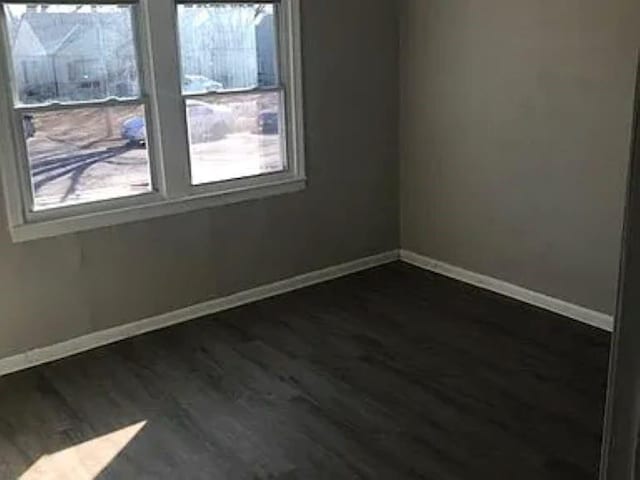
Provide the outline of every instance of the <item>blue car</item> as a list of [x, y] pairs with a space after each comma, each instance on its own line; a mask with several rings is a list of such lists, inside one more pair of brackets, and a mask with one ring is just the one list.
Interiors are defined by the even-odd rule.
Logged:
[[124, 121], [121, 127], [121, 138], [128, 140], [132, 144], [144, 145], [146, 142], [146, 127], [144, 118], [140, 116], [136, 116]]

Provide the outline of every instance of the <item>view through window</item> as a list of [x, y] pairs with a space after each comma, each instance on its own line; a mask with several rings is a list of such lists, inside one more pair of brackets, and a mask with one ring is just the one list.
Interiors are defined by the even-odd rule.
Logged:
[[191, 182], [195, 185], [283, 171], [286, 167], [283, 149], [283, 131], [277, 55], [277, 31], [273, 4], [201, 4], [185, 3], [178, 6], [182, 80], [189, 134]]
[[299, 0], [212, 1], [156, 0], [111, 0], [97, 4], [80, 1], [36, 2], [0, 2], [6, 66], [0, 72], [4, 81], [0, 99], [4, 111], [0, 115], [0, 143], [7, 146], [7, 154], [0, 158], [12, 235], [27, 239], [142, 219], [219, 204], [299, 190], [305, 186], [301, 83], [300, 74]]
[[[33, 210], [39, 210], [147, 193], [152, 190], [148, 151], [143, 143], [133, 141], [124, 134], [129, 123], [146, 115], [141, 97], [133, 30], [132, 8], [128, 6], [109, 6], [9, 4], [6, 8], [14, 73], [16, 108], [21, 115], [31, 186]], [[83, 103], [114, 99], [114, 105], [83, 107]]]

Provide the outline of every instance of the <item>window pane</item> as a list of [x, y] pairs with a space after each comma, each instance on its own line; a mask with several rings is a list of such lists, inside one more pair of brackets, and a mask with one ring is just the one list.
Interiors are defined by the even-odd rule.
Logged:
[[34, 210], [40, 210], [135, 195], [150, 192], [152, 188], [144, 119], [144, 106], [119, 106], [103, 108], [87, 108], [28, 114], [23, 115], [24, 134], [26, 138], [30, 172], [34, 194]]
[[183, 85], [183, 92], [187, 94], [228, 89], [250, 88], [261, 86], [275, 86], [278, 82], [276, 50], [276, 31], [273, 4], [180, 4], [178, 8]]
[[282, 171], [286, 169], [281, 134], [283, 124], [280, 111], [280, 94], [276, 92], [256, 94], [219, 95], [197, 100], [187, 99], [187, 115], [189, 135], [192, 183], [195, 185]]
[[138, 97], [140, 92], [132, 22], [132, 6], [98, 5], [9, 4], [5, 7], [9, 31], [15, 81], [19, 102], [25, 104], [96, 100], [112, 97]]

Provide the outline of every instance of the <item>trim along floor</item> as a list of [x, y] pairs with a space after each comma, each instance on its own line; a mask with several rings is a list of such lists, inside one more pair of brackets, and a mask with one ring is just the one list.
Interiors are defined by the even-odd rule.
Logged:
[[597, 472], [608, 355], [609, 333], [539, 308], [399, 262], [395, 262], [144, 335], [0, 378], [0, 478], [152, 479], [281, 479], [422, 478], [443, 480], [516, 478], [521, 479], [595, 479]]
[[470, 271], [406, 250], [392, 250], [296, 276], [223, 297], [217, 298], [183, 308], [75, 338], [59, 343], [35, 349], [0, 359], [0, 376], [8, 374], [57, 360], [149, 332], [217, 313], [229, 309], [327, 281], [374, 267], [400, 260], [423, 269], [521, 301], [610, 332], [613, 330], [614, 321], [612, 316], [569, 303], [504, 281]]

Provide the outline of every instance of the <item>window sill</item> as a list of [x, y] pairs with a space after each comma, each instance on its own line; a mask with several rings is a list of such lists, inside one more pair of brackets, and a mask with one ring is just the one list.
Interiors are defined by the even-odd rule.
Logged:
[[290, 178], [274, 180], [255, 186], [237, 188], [176, 199], [165, 199], [148, 203], [130, 205], [125, 207], [103, 211], [99, 211], [56, 219], [40, 221], [11, 226], [10, 230], [13, 242], [17, 243], [67, 234], [172, 215], [250, 200], [262, 198], [299, 191], [306, 188], [306, 180], [303, 176]]

